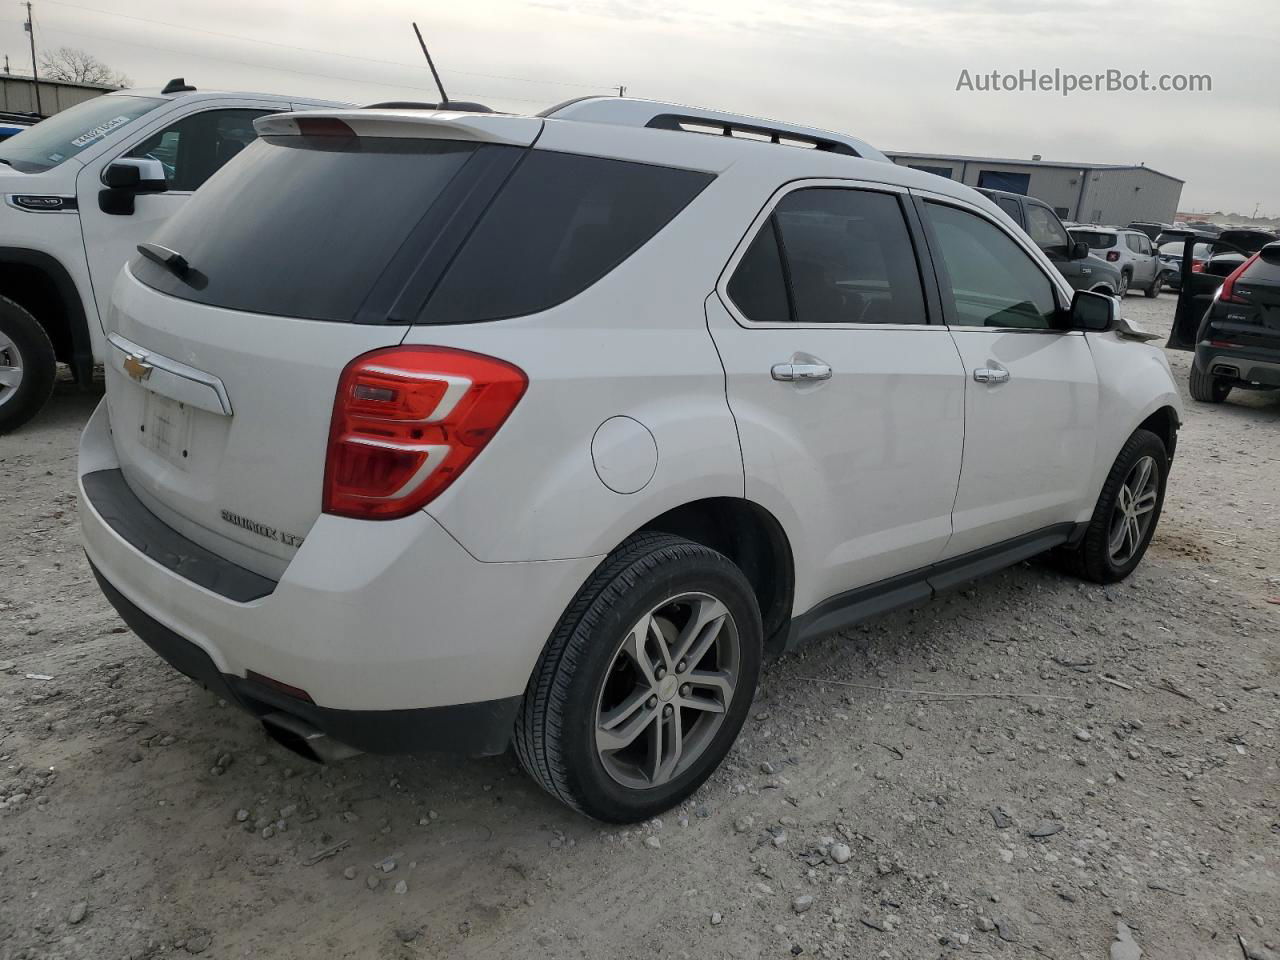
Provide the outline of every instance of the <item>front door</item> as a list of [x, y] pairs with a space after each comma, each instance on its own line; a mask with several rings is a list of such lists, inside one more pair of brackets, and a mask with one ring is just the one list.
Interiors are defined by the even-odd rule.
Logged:
[[933, 254], [946, 317], [966, 371], [965, 430], [963, 465], [953, 517], [954, 533], [944, 555], [954, 557], [1059, 523], [1074, 521], [1089, 500], [1099, 402], [1096, 369], [1084, 334], [1054, 330], [1061, 302], [1049, 275], [1021, 243], [973, 207], [926, 198], [919, 204]]
[[950, 534], [963, 437], [964, 373], [954, 343], [938, 320], [936, 295], [925, 291], [907, 222], [915, 215], [904, 192], [825, 181], [790, 187], [762, 214], [707, 305], [708, 324], [726, 371], [728, 400], [736, 420], [744, 459], [746, 497], [775, 513], [791, 538], [796, 562], [796, 613], [841, 592], [931, 564], [939, 558]]
[[[210, 108], [170, 122], [161, 129], [148, 132], [122, 150], [115, 151], [86, 166], [78, 176], [78, 201], [90, 274], [101, 317], [105, 312], [116, 275], [135, 252], [137, 244], [149, 238], [165, 221], [180, 209], [192, 192], [257, 136], [251, 122], [269, 111], [264, 108]], [[107, 214], [98, 206], [104, 168], [120, 157], [158, 159], [165, 169], [167, 190], [160, 193], [137, 194], [133, 214]]]

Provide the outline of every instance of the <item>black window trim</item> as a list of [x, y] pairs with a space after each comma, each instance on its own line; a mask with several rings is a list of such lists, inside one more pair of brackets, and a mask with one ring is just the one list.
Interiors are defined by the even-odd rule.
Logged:
[[959, 323], [953, 297], [941, 293], [951, 288], [945, 265], [939, 253], [940, 244], [924, 211], [924, 205], [930, 202], [947, 206], [976, 215], [1001, 232], [1023, 250], [1048, 281], [1060, 315], [1070, 309], [1071, 296], [1065, 291], [1066, 281], [1057, 271], [1047, 271], [1036, 255], [1047, 256], [1026, 234], [1024, 239], [1006, 229], [979, 207], [959, 198], [927, 191], [911, 189], [909, 193], [915, 208], [928, 251], [934, 278], [941, 299], [943, 320], [948, 327], [958, 330], [1000, 333], [1070, 335], [1083, 335], [1082, 331], [1073, 331], [1060, 328], [978, 327]]
[[[715, 289], [721, 302], [738, 325], [750, 329], [866, 330], [896, 330], [945, 329], [941, 299], [925, 242], [922, 224], [907, 187], [890, 183], [832, 178], [804, 178], [781, 184], [758, 213], [742, 236], [717, 280]], [[798, 190], [823, 188], [889, 194], [897, 198], [914, 253], [926, 312], [925, 322], [918, 324], [884, 323], [801, 323], [795, 319], [795, 307], [784, 243], [774, 215], [775, 210], [784, 198]], [[787, 289], [788, 306], [792, 319], [788, 321], [753, 321], [746, 316], [728, 294], [728, 286], [736, 269], [758, 234], [767, 223], [774, 231], [782, 261], [782, 267]]]

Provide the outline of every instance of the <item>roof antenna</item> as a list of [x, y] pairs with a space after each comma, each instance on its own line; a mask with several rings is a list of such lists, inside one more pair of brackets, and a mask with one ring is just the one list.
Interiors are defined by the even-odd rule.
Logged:
[[424, 40], [416, 22], [412, 24], [419, 43], [440, 93], [441, 98], [440, 107], [443, 108], [448, 106], [449, 100]]

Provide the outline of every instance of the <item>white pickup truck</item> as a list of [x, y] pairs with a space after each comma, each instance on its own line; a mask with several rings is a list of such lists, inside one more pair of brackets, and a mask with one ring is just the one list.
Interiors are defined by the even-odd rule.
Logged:
[[142, 242], [186, 202], [191, 193], [256, 137], [252, 121], [266, 113], [335, 105], [331, 102], [255, 93], [200, 91], [177, 78], [158, 90], [135, 89], [110, 93], [61, 112], [0, 143], [0, 341], [0, 434], [16, 428], [37, 414], [52, 392], [58, 361], [68, 364], [77, 382], [88, 384], [95, 362], [102, 362], [104, 338], [100, 312], [105, 310], [116, 275]]

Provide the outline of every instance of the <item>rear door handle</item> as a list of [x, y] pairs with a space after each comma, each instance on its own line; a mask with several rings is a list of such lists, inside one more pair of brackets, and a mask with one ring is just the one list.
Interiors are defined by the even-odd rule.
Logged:
[[975, 381], [981, 383], [996, 384], [1008, 382], [1010, 379], [1010, 371], [1001, 367], [989, 368], [978, 368], [973, 371], [973, 377]]
[[771, 369], [771, 376], [775, 381], [788, 382], [829, 380], [832, 375], [832, 369], [828, 364], [821, 362], [787, 362], [773, 365]]

